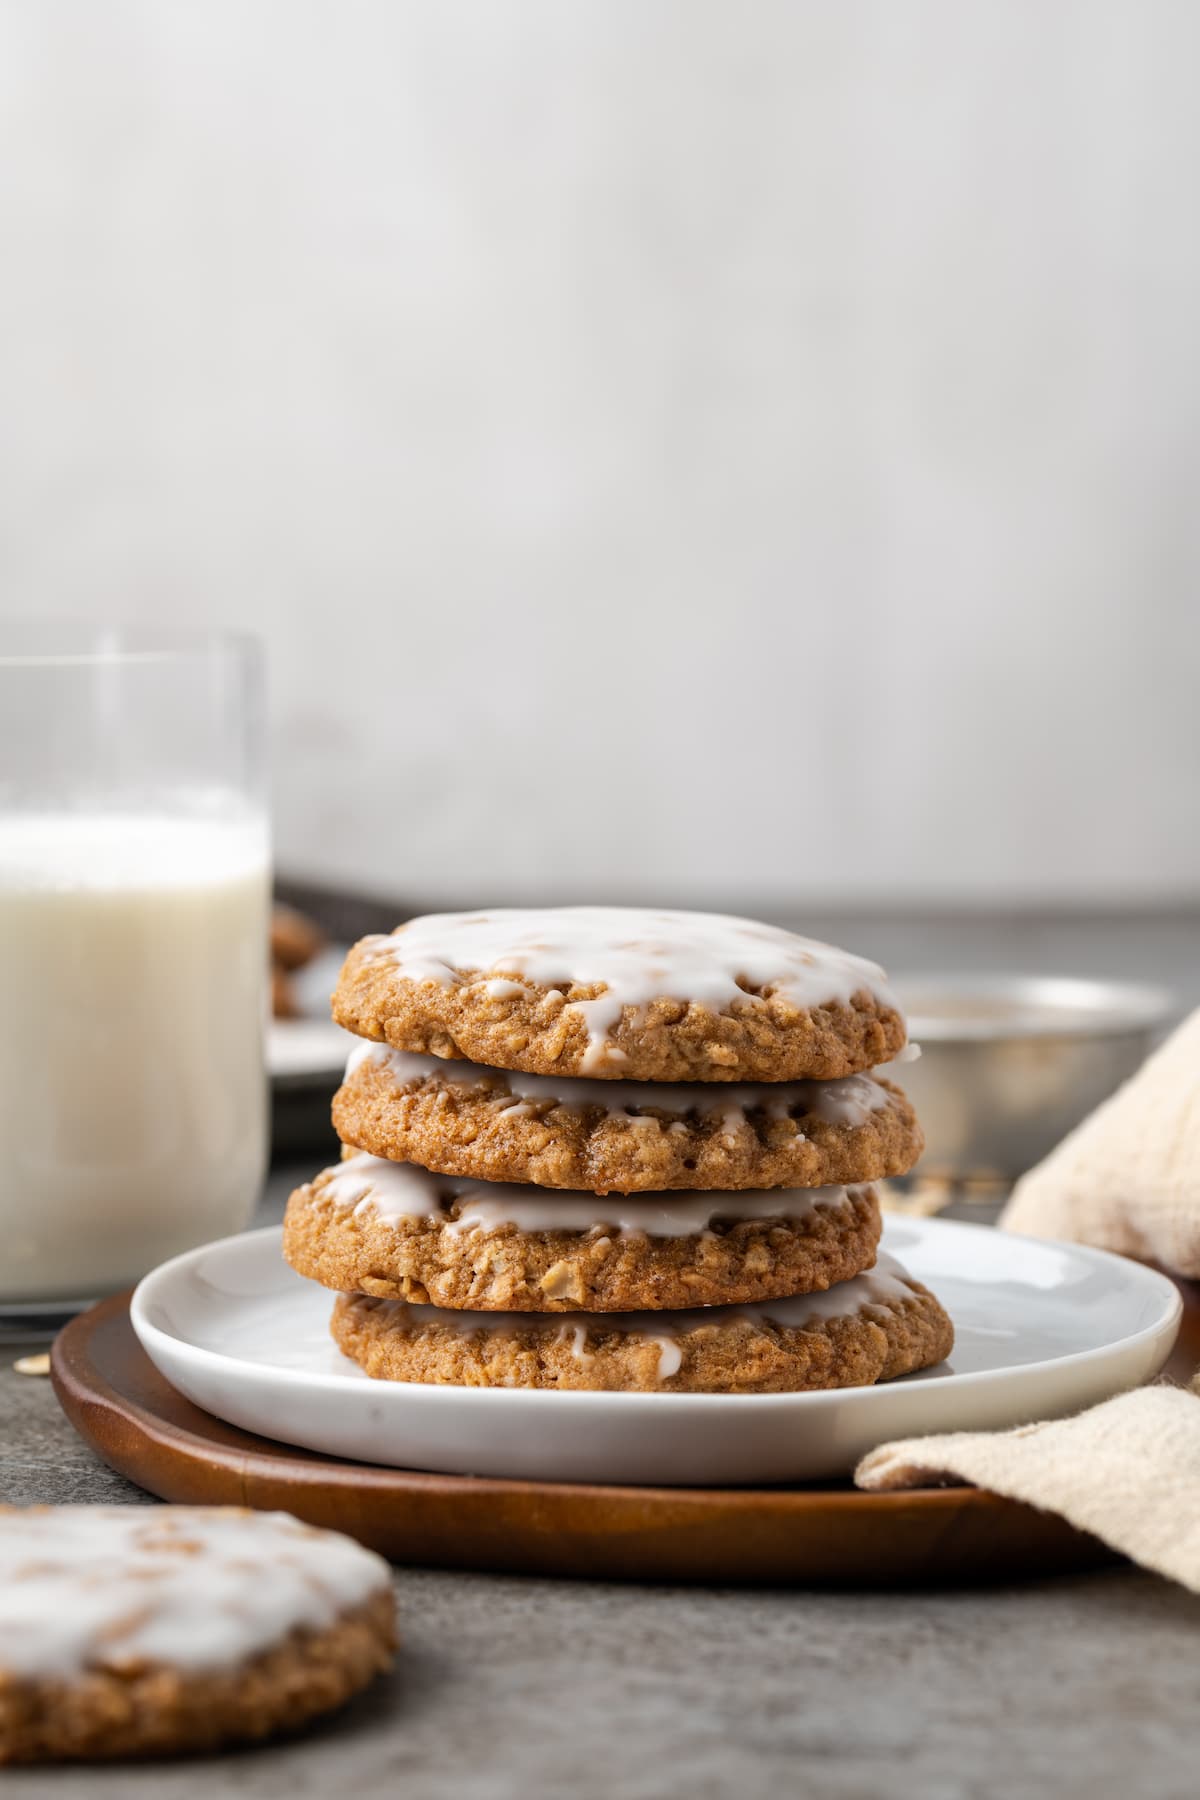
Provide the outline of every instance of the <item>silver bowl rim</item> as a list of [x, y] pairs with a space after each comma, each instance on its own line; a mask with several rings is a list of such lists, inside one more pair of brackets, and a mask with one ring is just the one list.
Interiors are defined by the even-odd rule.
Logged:
[[[896, 978], [893, 984], [907, 1013], [909, 1041], [920, 1043], [990, 1042], [1058, 1038], [1076, 1040], [1148, 1032], [1162, 1027], [1179, 1014], [1178, 997], [1166, 988], [1151, 984], [1085, 977], [913, 971]], [[973, 997], [1010, 1000], [1022, 1010], [1016, 1018], [940, 1016], [908, 1001], [908, 992], [922, 999], [934, 999], [939, 993], [960, 1001]]]

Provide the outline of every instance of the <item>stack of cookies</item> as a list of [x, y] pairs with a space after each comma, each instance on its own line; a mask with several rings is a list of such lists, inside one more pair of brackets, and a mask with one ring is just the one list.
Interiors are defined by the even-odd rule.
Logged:
[[905, 1023], [877, 967], [840, 951], [751, 920], [612, 907], [431, 915], [354, 946], [334, 994], [334, 1018], [361, 1039], [333, 1105], [344, 1158], [290, 1198], [283, 1251], [297, 1271], [338, 1291], [331, 1328], [338, 1346], [374, 1377], [474, 1385], [753, 1393], [866, 1385], [939, 1362], [951, 1349], [952, 1325], [932, 1293], [877, 1251], [882, 1222], [874, 1182], [907, 1171], [922, 1149], [921, 1132], [901, 1089], [869, 1072], [905, 1049]]

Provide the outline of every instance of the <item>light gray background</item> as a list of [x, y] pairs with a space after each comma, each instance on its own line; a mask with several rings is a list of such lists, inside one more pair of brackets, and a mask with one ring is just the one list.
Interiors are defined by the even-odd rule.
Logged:
[[0, 613], [76, 612], [247, 624], [271, 642], [279, 860], [292, 871], [436, 899], [600, 895], [759, 901], [1186, 902], [1200, 894], [1194, 783], [1200, 739], [1198, 232], [1200, 8], [1162, 0], [540, 0], [0, 0]]

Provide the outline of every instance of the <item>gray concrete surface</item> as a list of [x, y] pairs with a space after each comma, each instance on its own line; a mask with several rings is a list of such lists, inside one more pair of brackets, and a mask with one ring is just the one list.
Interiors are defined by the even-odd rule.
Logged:
[[928, 1800], [973, 1800], [996, 1796], [1193, 1798], [1196, 1792], [1199, 1601], [1139, 1576], [1094, 1577], [1008, 1592], [899, 1596], [638, 1589], [403, 1571], [396, 1577], [405, 1644], [395, 1675], [326, 1728], [288, 1745], [183, 1765], [2, 1775], [0, 1789], [14, 1800], [201, 1800], [217, 1796], [440, 1800], [642, 1800], [801, 1795], [831, 1800], [916, 1793]]

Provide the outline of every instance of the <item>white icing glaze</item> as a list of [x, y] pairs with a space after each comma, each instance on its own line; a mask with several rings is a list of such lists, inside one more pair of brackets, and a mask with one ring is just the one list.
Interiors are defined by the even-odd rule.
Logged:
[[217, 1507], [65, 1506], [0, 1512], [0, 1677], [69, 1677], [89, 1668], [119, 1669], [161, 1662], [192, 1670], [234, 1667], [277, 1644], [296, 1628], [322, 1630], [390, 1583], [385, 1561], [341, 1534], [311, 1529], [285, 1513], [249, 1513]]
[[387, 1046], [363, 1041], [355, 1045], [349, 1053], [345, 1068], [344, 1079], [348, 1080], [355, 1070], [366, 1061], [384, 1061], [389, 1053]]
[[455, 1086], [482, 1086], [512, 1095], [512, 1105], [501, 1109], [507, 1113], [530, 1112], [536, 1105], [602, 1109], [611, 1116], [625, 1115], [636, 1119], [641, 1108], [708, 1118], [720, 1114], [725, 1130], [735, 1130], [745, 1123], [748, 1111], [760, 1111], [774, 1122], [803, 1114], [837, 1126], [856, 1127], [888, 1104], [890, 1096], [880, 1082], [866, 1074], [835, 1079], [755, 1084], [617, 1082], [530, 1074], [396, 1050], [385, 1045], [366, 1043], [351, 1050], [346, 1069], [346, 1079], [367, 1060], [387, 1069], [399, 1086], [436, 1076]]
[[682, 1365], [682, 1340], [695, 1331], [741, 1323], [754, 1328], [767, 1324], [797, 1330], [819, 1322], [856, 1316], [873, 1309], [893, 1307], [913, 1294], [910, 1277], [898, 1261], [882, 1252], [874, 1268], [825, 1292], [774, 1299], [751, 1305], [601, 1314], [579, 1311], [567, 1316], [454, 1310], [393, 1300], [376, 1302], [396, 1329], [416, 1331], [436, 1326], [464, 1334], [543, 1330], [557, 1335], [562, 1342], [570, 1332], [574, 1356], [585, 1357], [591, 1334], [629, 1333], [649, 1339], [660, 1347], [659, 1379], [668, 1380]]
[[558, 1333], [559, 1341], [570, 1344], [573, 1357], [586, 1365], [593, 1360], [587, 1349], [587, 1327], [567, 1321], [562, 1324]]
[[657, 1345], [659, 1353], [657, 1376], [659, 1380], [668, 1380], [678, 1373], [682, 1365], [683, 1351], [676, 1337], [659, 1335], [651, 1337], [650, 1341]]
[[[663, 1192], [607, 1196], [439, 1175], [412, 1164], [391, 1162], [360, 1153], [337, 1165], [321, 1191], [338, 1205], [352, 1208], [357, 1216], [372, 1215], [391, 1224], [408, 1219], [439, 1221], [451, 1232], [494, 1231], [511, 1222], [520, 1232], [587, 1232], [600, 1225], [621, 1237], [639, 1233], [654, 1237], [696, 1236], [708, 1229], [715, 1218], [738, 1220], [773, 1218], [802, 1219], [818, 1208], [841, 1205], [854, 1190], [839, 1185], [819, 1188], [734, 1191]], [[457, 1217], [450, 1216], [450, 1205], [457, 1205]]]
[[514, 975], [547, 990], [603, 984], [605, 991], [594, 999], [568, 1002], [585, 1020], [589, 1042], [583, 1065], [587, 1074], [608, 1072], [625, 1058], [609, 1039], [626, 1006], [640, 1011], [662, 997], [693, 1003], [719, 1014], [750, 1000], [746, 989], [770, 990], [802, 1010], [848, 1001], [865, 990], [881, 1005], [900, 1011], [879, 967], [841, 950], [763, 923], [726, 915], [630, 908], [570, 907], [553, 909], [500, 909], [490, 913], [450, 913], [421, 916], [393, 933], [363, 940], [367, 956], [389, 956], [406, 979], [449, 985], [489, 976], [488, 992], [497, 997], [511, 996]]
[[445, 1213], [442, 1195], [450, 1188], [437, 1185], [442, 1179], [414, 1165], [389, 1162], [360, 1152], [335, 1165], [328, 1175], [320, 1194], [340, 1206], [353, 1209], [356, 1215], [374, 1215], [388, 1221], [410, 1218], [441, 1219]]

